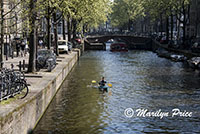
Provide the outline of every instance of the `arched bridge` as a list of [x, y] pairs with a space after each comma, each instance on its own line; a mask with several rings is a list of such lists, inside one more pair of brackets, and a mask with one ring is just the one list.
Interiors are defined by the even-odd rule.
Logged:
[[[151, 38], [143, 37], [139, 37], [128, 35], [104, 35], [100, 36], [93, 36], [86, 38], [85, 44], [85, 48], [86, 50], [90, 50], [98, 47], [97, 46], [98, 44], [100, 47], [100, 44], [104, 45], [104, 47], [102, 47], [103, 50], [105, 46], [105, 43], [112, 39], [118, 42], [123, 42], [127, 44], [129, 48], [130, 49], [134, 49], [147, 50], [151, 50], [152, 48], [152, 42]], [[97, 47], [92, 47], [94, 46], [97, 45], [95, 46]]]

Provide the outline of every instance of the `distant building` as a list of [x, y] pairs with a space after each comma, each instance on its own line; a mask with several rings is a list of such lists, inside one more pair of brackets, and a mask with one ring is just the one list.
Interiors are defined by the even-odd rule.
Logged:
[[190, 20], [189, 25], [186, 30], [187, 31], [187, 35], [191, 36], [195, 36], [200, 37], [200, 0], [193, 0], [191, 1], [190, 10]]
[[147, 34], [153, 32], [153, 26], [150, 21], [150, 18], [147, 16], [145, 17], [140, 18], [135, 21], [134, 22], [133, 26], [133, 30], [135, 33], [142, 34]]
[[[15, 4], [12, 2], [8, 0], [4, 0], [4, 14], [6, 14], [4, 23], [4, 34], [5, 42], [9, 42], [9, 38], [13, 39], [11, 38], [22, 36], [23, 27], [22, 26], [23, 21], [22, 20], [21, 15], [20, 15], [22, 10], [21, 9], [21, 5], [15, 6], [19, 1], [20, 3], [20, 0], [16, 0], [15, 3]], [[15, 9], [12, 9], [13, 8]], [[11, 37], [8, 37], [9, 36]]]

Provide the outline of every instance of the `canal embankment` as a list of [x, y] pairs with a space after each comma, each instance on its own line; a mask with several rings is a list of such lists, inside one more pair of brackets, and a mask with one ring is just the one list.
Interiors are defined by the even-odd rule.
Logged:
[[168, 51], [171, 52], [184, 55], [185, 56], [190, 58], [193, 57], [200, 57], [200, 54], [198, 53], [194, 53], [190, 51], [192, 50], [183, 50], [179, 49], [169, 48], [167, 44], [161, 44], [155, 40], [152, 40], [152, 51], [154, 52], [159, 48], [163, 48]]
[[0, 102], [0, 134], [27, 134], [27, 132], [33, 129], [36, 125], [46, 110], [50, 103], [53, 99], [59, 89], [59, 88], [78, 60], [81, 54], [80, 50], [76, 49], [76, 50], [70, 53], [71, 54], [66, 54], [60, 55], [57, 59], [57, 65], [52, 71], [52, 72], [41, 71], [33, 74], [25, 74], [28, 76], [27, 79], [28, 84], [30, 84], [29, 89], [29, 93], [27, 97], [23, 99], [15, 99], [15, 97], [7, 100], [5, 104], [4, 101]]

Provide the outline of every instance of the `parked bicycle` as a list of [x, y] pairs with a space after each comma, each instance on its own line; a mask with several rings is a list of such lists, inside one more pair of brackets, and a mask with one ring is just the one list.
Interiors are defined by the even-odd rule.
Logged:
[[16, 71], [9, 69], [4, 68], [0, 70], [0, 101], [6, 99], [11, 98], [9, 97], [14, 97], [15, 95], [20, 94], [19, 97], [21, 99], [25, 98], [27, 95], [29, 91], [27, 82], [26, 82], [25, 78], [24, 73], [17, 71]]

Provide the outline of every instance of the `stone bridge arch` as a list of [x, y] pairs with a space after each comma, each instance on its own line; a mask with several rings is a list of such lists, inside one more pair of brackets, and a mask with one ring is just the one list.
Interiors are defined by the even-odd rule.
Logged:
[[151, 50], [152, 48], [152, 42], [151, 38], [143, 37], [139, 37], [128, 35], [105, 35], [101, 36], [93, 36], [86, 38], [87, 45], [89, 45], [97, 43], [101, 43], [105, 45], [105, 43], [111, 39], [113, 39], [118, 42], [124, 42], [128, 45], [129, 49], [134, 49], [147, 50]]

